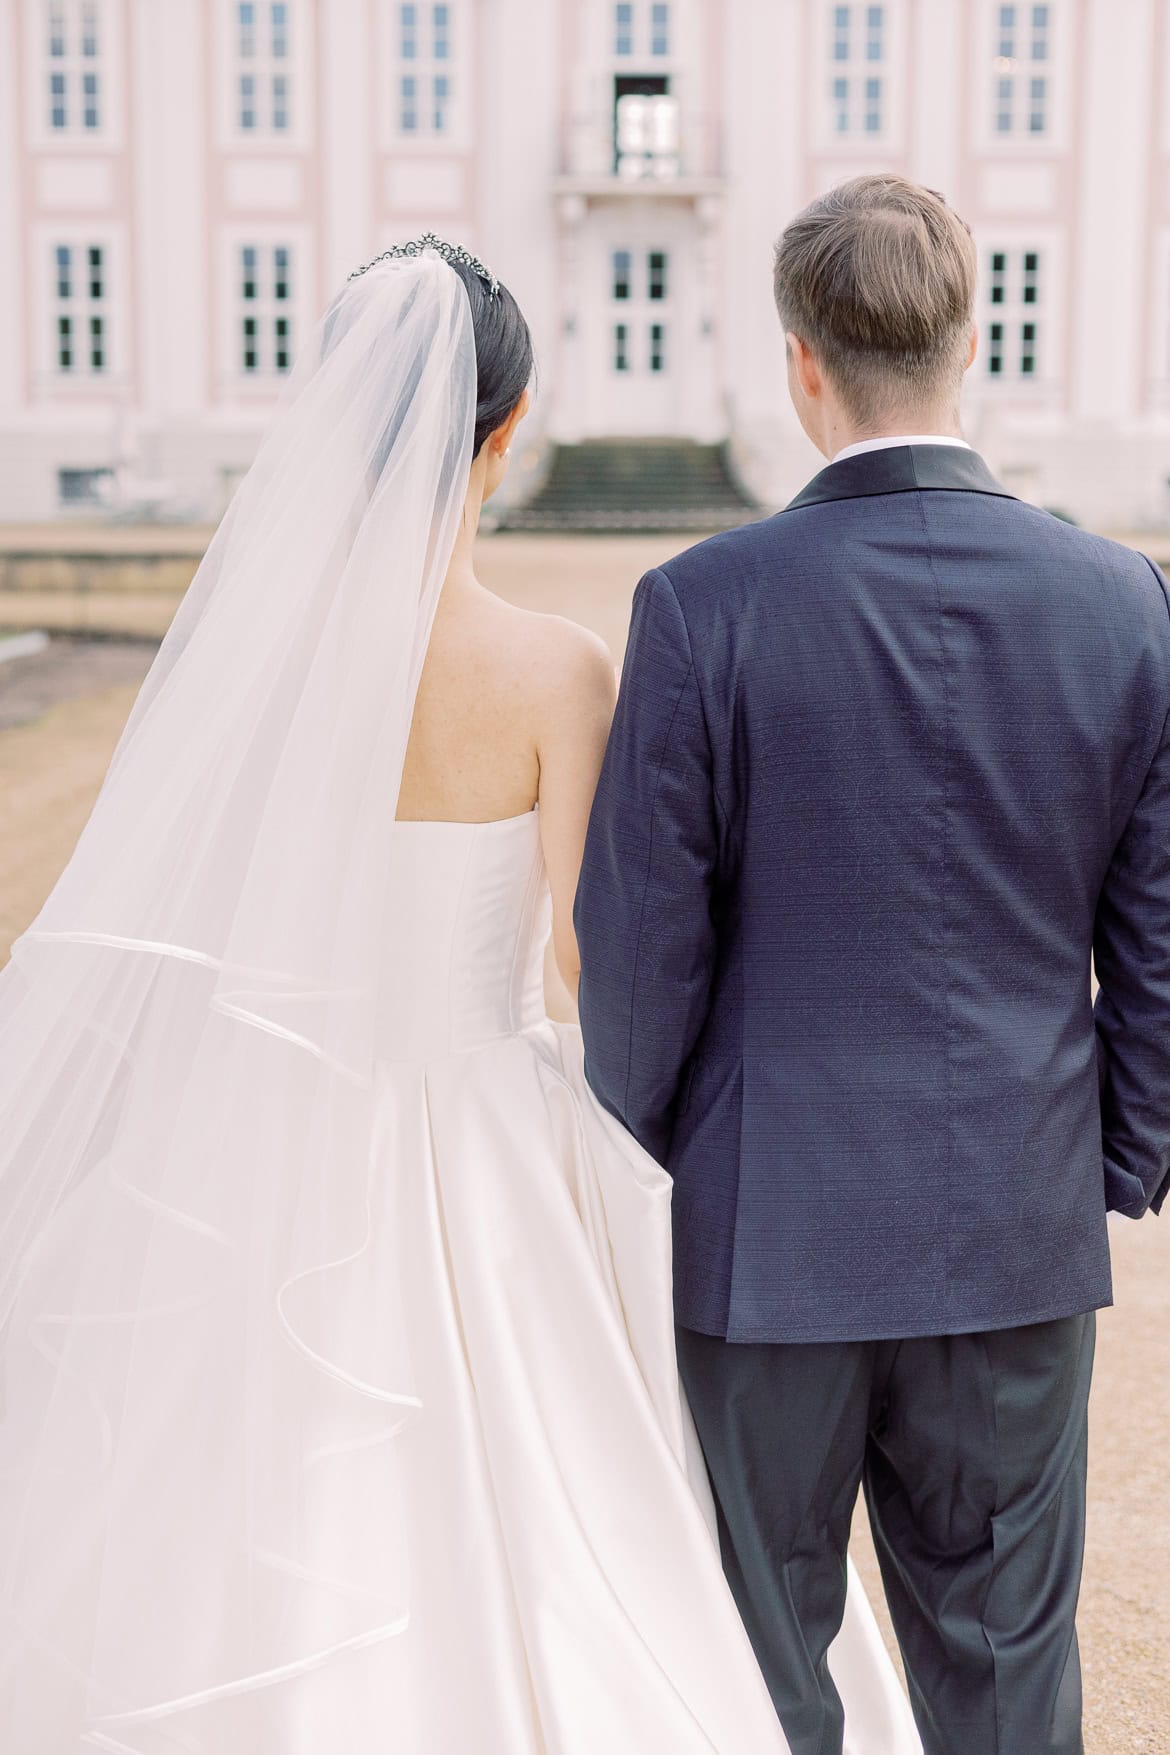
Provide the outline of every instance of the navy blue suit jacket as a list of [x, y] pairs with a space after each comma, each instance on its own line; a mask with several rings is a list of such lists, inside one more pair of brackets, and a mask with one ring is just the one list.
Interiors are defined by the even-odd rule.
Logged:
[[[1084, 1311], [1111, 1301], [1106, 1208], [1137, 1217], [1166, 1196], [1170, 1163], [1170, 623], [1165, 580], [1142, 555], [1078, 530], [1006, 494], [973, 451], [904, 445], [832, 463], [782, 514], [702, 543], [645, 576], [637, 591], [617, 713], [589, 831], [575, 916], [582, 955], [581, 1013], [592, 1089], [674, 1177], [676, 1311], [681, 1324], [735, 1340], [804, 1341], [939, 1334], [1031, 1323]], [[1093, 1009], [1089, 976], [1093, 952], [1101, 991]]]

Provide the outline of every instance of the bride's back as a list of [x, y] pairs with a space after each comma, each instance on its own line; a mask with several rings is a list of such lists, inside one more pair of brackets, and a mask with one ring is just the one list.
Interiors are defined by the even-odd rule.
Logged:
[[571, 913], [589, 812], [612, 712], [615, 686], [612, 659], [604, 643], [583, 627], [557, 616], [521, 610], [492, 595], [468, 573], [450, 577], [443, 590], [418, 693], [397, 809], [399, 820], [486, 823], [517, 817], [540, 804], [540, 836], [553, 905], [553, 934], [558, 966], [572, 991], [579, 966]]
[[538, 799], [540, 767], [538, 749], [545, 684], [541, 674], [540, 647], [551, 643], [543, 624], [552, 620], [516, 609], [473, 583], [449, 581], [441, 597], [418, 694], [398, 805], [399, 819], [481, 822], [518, 815], [531, 809]]

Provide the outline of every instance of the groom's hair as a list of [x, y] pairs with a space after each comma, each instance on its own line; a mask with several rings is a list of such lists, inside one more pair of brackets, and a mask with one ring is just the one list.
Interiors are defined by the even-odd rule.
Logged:
[[893, 411], [927, 404], [952, 388], [957, 394], [967, 360], [974, 304], [977, 257], [969, 228], [938, 193], [891, 173], [850, 178], [817, 199], [788, 225], [775, 247], [774, 294], [782, 323], [812, 350], [857, 423], [868, 426]]

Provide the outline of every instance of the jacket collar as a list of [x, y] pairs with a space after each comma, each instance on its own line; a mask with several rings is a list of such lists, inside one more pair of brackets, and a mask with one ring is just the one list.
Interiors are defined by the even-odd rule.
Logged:
[[924, 490], [948, 490], [1014, 498], [996, 479], [982, 458], [971, 449], [941, 445], [890, 446], [830, 462], [789, 504], [786, 511], [824, 502]]

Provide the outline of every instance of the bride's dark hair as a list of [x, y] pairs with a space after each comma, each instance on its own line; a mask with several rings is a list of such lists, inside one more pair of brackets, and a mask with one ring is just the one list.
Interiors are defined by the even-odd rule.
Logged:
[[472, 315], [477, 362], [477, 401], [472, 455], [478, 455], [487, 437], [507, 420], [531, 381], [534, 364], [533, 343], [528, 325], [512, 293], [501, 282], [494, 294], [475, 269], [455, 260], [449, 264], [465, 285]]

